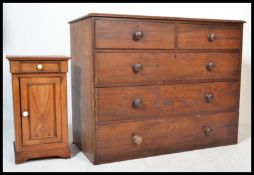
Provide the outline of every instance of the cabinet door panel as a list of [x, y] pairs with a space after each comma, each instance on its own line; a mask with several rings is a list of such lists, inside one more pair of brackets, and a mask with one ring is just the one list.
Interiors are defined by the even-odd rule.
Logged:
[[[23, 145], [44, 144], [44, 143], [61, 142], [61, 106], [60, 87], [61, 77], [34, 77], [32, 78], [20, 78], [21, 90], [21, 97], [22, 121], [23, 141]], [[24, 116], [23, 114], [26, 110], [28, 112], [28, 116]]]

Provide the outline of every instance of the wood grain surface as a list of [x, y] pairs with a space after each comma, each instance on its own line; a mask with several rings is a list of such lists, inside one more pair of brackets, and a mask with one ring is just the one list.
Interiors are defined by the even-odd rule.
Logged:
[[[181, 24], [179, 24], [178, 29], [178, 45], [179, 49], [240, 49], [241, 47], [241, 29], [240, 25], [225, 25], [219, 26], [213, 25]], [[213, 33], [216, 35], [216, 39], [212, 42], [208, 42], [208, 35], [209, 33]]]
[[[39, 61], [41, 60], [31, 61], [24, 60], [22, 61], [10, 61], [10, 72], [13, 73], [58, 73], [63, 72], [61, 73], [68, 72], [68, 62], [66, 61]], [[38, 69], [38, 65], [42, 66], [41, 67], [41, 69]]]
[[21, 87], [20, 85], [21, 91], [21, 106], [22, 112], [27, 111], [30, 113], [27, 117], [22, 116], [22, 123], [23, 145], [34, 145], [38, 144], [60, 142], [62, 134], [61, 119], [61, 107], [59, 102], [61, 101], [60, 94], [60, 83], [61, 79], [53, 77], [52, 78], [36, 77], [38, 78], [32, 77], [34, 78], [21, 78], [20, 81]]
[[[127, 21], [123, 21], [115, 20], [117, 21], [107, 20], [96, 20], [95, 25], [95, 48], [120, 48], [143, 49], [171, 49], [175, 47], [175, 37], [174, 33], [175, 29], [175, 25], [170, 23], [147, 22], [143, 22], [131, 21], [132, 20]], [[133, 32], [140, 31], [144, 34], [142, 39], [138, 41], [133, 40]]]
[[124, 19], [140, 19], [157, 20], [173, 21], [177, 21], [182, 22], [180, 21], [187, 22], [198, 22], [217, 23], [225, 23], [229, 24], [232, 23], [241, 24], [246, 22], [242, 20], [235, 20], [217, 19], [213, 19], [195, 18], [172, 17], [160, 16], [152, 16], [136, 15], [118, 14], [97, 13], [96, 13], [90, 13], [86, 15], [73, 20], [68, 23], [73, 23], [78, 22], [85, 19], [90, 18], [95, 18], [93, 17], [99, 18]]
[[93, 67], [94, 63], [93, 54], [93, 25], [92, 27], [93, 21], [90, 19], [80, 22], [82, 23], [77, 23], [70, 26], [71, 36], [71, 46], [72, 68], [72, 74], [71, 72], [72, 80], [72, 109], [73, 141], [78, 147], [79, 149], [83, 151], [90, 161], [94, 161], [95, 148], [94, 147], [95, 143], [94, 138], [94, 108], [95, 104], [94, 91], [94, 72]]
[[[133, 83], [136, 85], [142, 85], [148, 82], [157, 82], [181, 80], [202, 80], [206, 79], [210, 80], [217, 79], [215, 80], [224, 79], [239, 79], [240, 71], [241, 55], [238, 53], [222, 53], [218, 52], [214, 53], [154, 53], [148, 51], [144, 53], [96, 53], [95, 58], [95, 65], [96, 78], [95, 82], [97, 87], [101, 87], [118, 85], [124, 85]], [[135, 73], [132, 68], [133, 64], [137, 64], [137, 63], [142, 65], [143, 69], [139, 72]], [[207, 71], [207, 64], [211, 62], [215, 63], [215, 68], [211, 71]]]
[[[107, 125], [97, 127], [97, 163], [111, 162], [113, 161], [131, 159], [135, 158], [175, 152], [186, 150], [190, 150], [222, 145], [229, 144], [233, 144], [237, 142], [237, 113], [232, 112], [230, 113], [222, 113], [210, 115], [190, 115], [186, 117], [178, 117], [172, 118], [141, 121]], [[132, 139], [134, 135], [139, 135], [144, 141], [139, 145], [134, 144]], [[204, 130], [207, 126], [213, 130], [209, 133], [207, 136]]]
[[[239, 82], [221, 82], [217, 83], [212, 83], [190, 84], [147, 86], [104, 88], [97, 88], [97, 114], [96, 116], [97, 122], [118, 121], [129, 119], [137, 119], [160, 116], [173, 116], [183, 114], [213, 112], [218, 112], [231, 110], [235, 110], [238, 108], [239, 90]], [[142, 105], [138, 108], [133, 108], [133, 102], [136, 97], [142, 100]], [[204, 97], [208, 94], [212, 94], [214, 98], [211, 102], [207, 103]]]

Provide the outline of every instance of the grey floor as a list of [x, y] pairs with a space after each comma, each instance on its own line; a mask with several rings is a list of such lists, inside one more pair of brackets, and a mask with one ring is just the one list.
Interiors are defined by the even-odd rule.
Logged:
[[226, 146], [206, 149], [158, 156], [113, 163], [99, 165], [93, 166], [78, 148], [76, 146], [71, 144], [71, 125], [69, 128], [70, 144], [73, 156], [69, 159], [52, 158], [46, 159], [31, 160], [19, 165], [15, 165], [14, 160], [14, 153], [13, 148], [14, 134], [13, 121], [5, 120], [3, 122], [3, 172], [21, 172], [25, 171], [29, 172], [34, 171], [43, 172], [54, 171], [52, 172], [64, 171], [75, 172], [73, 171], [90, 172], [112, 171], [116, 172], [121, 171], [126, 172], [130, 171], [134, 172], [155, 171], [162, 171], [177, 172], [181, 171], [186, 172], [192, 172], [207, 171], [211, 172], [224, 171], [251, 171], [251, 140], [250, 133], [251, 135], [250, 124], [239, 124], [239, 139], [237, 145]]

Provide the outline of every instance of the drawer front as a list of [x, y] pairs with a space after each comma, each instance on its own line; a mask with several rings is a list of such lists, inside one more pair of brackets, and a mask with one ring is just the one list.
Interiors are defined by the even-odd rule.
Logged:
[[234, 25], [236, 26], [228, 25], [206, 25], [186, 24], [180, 24], [178, 27], [178, 48], [183, 49], [240, 49], [241, 47], [241, 29], [240, 25]]
[[224, 53], [153, 53], [96, 53], [96, 86], [126, 85], [130, 83], [138, 85], [151, 82], [176, 81], [192, 80], [219, 79], [240, 79], [240, 74], [241, 60], [240, 53], [228, 53], [224, 52]]
[[96, 88], [97, 102], [97, 116], [96, 118], [97, 122], [103, 122], [142, 118], [162, 116], [171, 116], [184, 114], [209, 112], [235, 110], [238, 108], [239, 96], [239, 82], [219, 82], [215, 83], [187, 84], [157, 86], [123, 87], [101, 88]]
[[21, 62], [20, 67], [21, 65], [21, 72], [58, 72], [60, 71], [60, 67], [59, 63], [55, 62]]
[[10, 69], [11, 73], [50, 73], [67, 72], [68, 70], [68, 62], [66, 61], [11, 61], [10, 64]]
[[140, 49], [171, 49], [175, 47], [175, 28], [174, 24], [169, 23], [155, 22], [144, 21], [128, 20], [96, 20], [95, 31], [95, 44], [96, 48], [117, 48]]
[[103, 125], [97, 127], [97, 156], [98, 162], [108, 162], [118, 160], [137, 158], [144, 156], [155, 155], [163, 153], [170, 153], [189, 150], [224, 145], [229, 144], [233, 144], [237, 142], [237, 128], [238, 114], [234, 112], [224, 113], [209, 115], [203, 115], [183, 117], [150, 120], [115, 124]]

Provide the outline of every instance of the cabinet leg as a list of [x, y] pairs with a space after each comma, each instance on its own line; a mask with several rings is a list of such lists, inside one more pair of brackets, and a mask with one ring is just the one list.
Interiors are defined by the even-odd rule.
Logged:
[[18, 152], [15, 151], [15, 147], [14, 145], [15, 157], [15, 163], [18, 164], [19, 164], [31, 159], [43, 158], [50, 157], [58, 157], [66, 159], [71, 157], [71, 152], [69, 148], [69, 147], [62, 148], [50, 149], [37, 151]]

